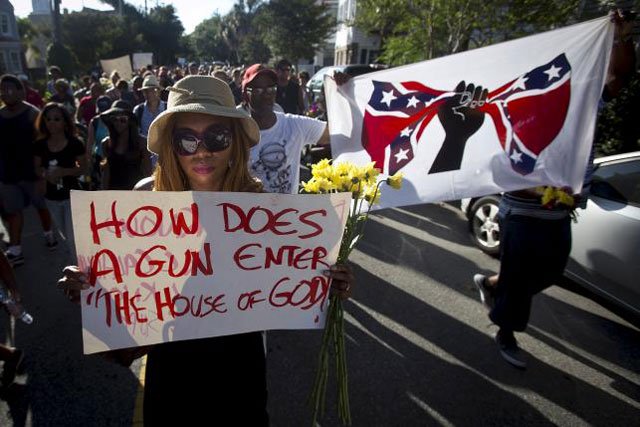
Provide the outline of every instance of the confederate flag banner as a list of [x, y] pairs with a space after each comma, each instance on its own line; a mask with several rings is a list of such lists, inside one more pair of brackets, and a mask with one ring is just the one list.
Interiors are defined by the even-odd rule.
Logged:
[[359, 76], [338, 88], [332, 78], [324, 77], [332, 150], [335, 162], [350, 161], [360, 164], [372, 162], [385, 174], [404, 173], [403, 190], [383, 193], [380, 208], [465, 198], [544, 185], [571, 188], [575, 193], [580, 191], [592, 144], [599, 101], [602, 93], [613, 37], [613, 25], [607, 17], [564, 28], [445, 57]]

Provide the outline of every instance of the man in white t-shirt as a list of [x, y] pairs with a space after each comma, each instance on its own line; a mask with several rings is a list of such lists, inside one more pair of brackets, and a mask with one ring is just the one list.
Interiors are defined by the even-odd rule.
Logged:
[[243, 103], [245, 108], [249, 109], [252, 117], [257, 123], [260, 129], [260, 143], [251, 149], [250, 158], [250, 171], [263, 182], [265, 191], [276, 193], [287, 193], [294, 194], [298, 192], [299, 181], [300, 159], [302, 151], [308, 145], [329, 145], [329, 134], [327, 124], [319, 120], [297, 115], [274, 112], [274, 107], [277, 88], [277, 76], [274, 71], [259, 64], [254, 64], [245, 71], [242, 86]]

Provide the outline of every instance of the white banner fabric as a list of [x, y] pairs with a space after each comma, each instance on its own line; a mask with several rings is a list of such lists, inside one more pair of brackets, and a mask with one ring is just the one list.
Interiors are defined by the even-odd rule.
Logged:
[[386, 174], [404, 172], [403, 190], [383, 192], [380, 208], [464, 198], [544, 185], [567, 186], [578, 192], [581, 188], [593, 138], [598, 104], [603, 88], [613, 36], [613, 24], [605, 17], [561, 29], [428, 61], [359, 76], [338, 88], [332, 78], [324, 77], [333, 155], [337, 162], [346, 160], [361, 164], [372, 161]]

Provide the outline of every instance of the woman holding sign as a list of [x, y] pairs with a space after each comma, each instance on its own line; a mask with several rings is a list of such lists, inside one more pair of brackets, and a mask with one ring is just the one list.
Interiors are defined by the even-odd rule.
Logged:
[[[144, 415], [145, 425], [268, 425], [266, 379], [265, 343], [261, 331], [236, 335], [161, 344], [151, 348], [110, 352], [113, 357], [125, 364], [130, 364], [133, 359], [148, 351], [145, 382]], [[262, 192], [262, 184], [251, 176], [247, 168], [250, 148], [259, 142], [259, 127], [244, 110], [236, 109], [234, 99], [228, 85], [217, 78], [206, 76], [189, 76], [179, 81], [170, 90], [167, 110], [156, 118], [149, 128], [148, 149], [159, 156], [154, 175], [154, 189], [161, 191], [213, 191]], [[75, 267], [67, 267], [59, 285], [74, 300], [78, 300], [80, 289], [88, 289], [87, 277]], [[332, 291], [348, 299], [353, 279], [350, 269], [345, 266], [334, 266], [324, 274], [332, 278]]]

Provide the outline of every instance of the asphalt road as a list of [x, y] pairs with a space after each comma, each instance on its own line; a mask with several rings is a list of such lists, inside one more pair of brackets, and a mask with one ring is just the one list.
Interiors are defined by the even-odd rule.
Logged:
[[[385, 210], [371, 217], [365, 236], [352, 256], [358, 282], [354, 298], [345, 304], [352, 416], [354, 426], [490, 425], [600, 425], [623, 426], [640, 425], [640, 329], [592, 300], [554, 285], [535, 299], [531, 323], [527, 332], [517, 336], [528, 357], [527, 371], [514, 370], [499, 357], [493, 337], [497, 328], [491, 324], [472, 286], [471, 277], [475, 272], [495, 273], [499, 261], [487, 256], [471, 245], [462, 216], [452, 205], [444, 204]], [[17, 377], [17, 385], [0, 394], [0, 426], [129, 426], [133, 424], [140, 363], [127, 370], [95, 356], [85, 357], [81, 354], [80, 312], [54, 286], [65, 259], [63, 251], [46, 252], [34, 214], [30, 211], [24, 241], [26, 264], [16, 270], [26, 303], [36, 320], [33, 325], [15, 325], [15, 343], [26, 351], [25, 372]], [[274, 331], [268, 332], [269, 410], [273, 427], [311, 425], [311, 415], [307, 400], [312, 383], [321, 334], [317, 331]], [[330, 382], [324, 426], [339, 425], [335, 414], [333, 386]], [[2, 313], [0, 325], [1, 338], [10, 339], [9, 321]]]

